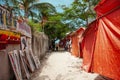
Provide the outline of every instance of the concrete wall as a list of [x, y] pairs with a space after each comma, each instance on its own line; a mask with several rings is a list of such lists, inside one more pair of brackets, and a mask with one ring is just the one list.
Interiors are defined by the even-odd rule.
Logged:
[[37, 32], [33, 34], [32, 39], [32, 48], [34, 55], [38, 56], [39, 59], [42, 59], [48, 50], [48, 39], [47, 35], [43, 34], [45, 33], [39, 33]]

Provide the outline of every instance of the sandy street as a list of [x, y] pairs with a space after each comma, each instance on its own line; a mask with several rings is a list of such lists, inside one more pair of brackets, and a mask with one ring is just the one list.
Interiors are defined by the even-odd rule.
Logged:
[[35, 73], [31, 80], [106, 80], [97, 74], [89, 73], [84, 72], [81, 68], [80, 70], [80, 66], [82, 65], [82, 59], [76, 58], [74, 56], [70, 56], [72, 55], [68, 52], [51, 52], [53, 53], [49, 53], [49, 55], [47, 55], [43, 61], [42, 61], [40, 70]]

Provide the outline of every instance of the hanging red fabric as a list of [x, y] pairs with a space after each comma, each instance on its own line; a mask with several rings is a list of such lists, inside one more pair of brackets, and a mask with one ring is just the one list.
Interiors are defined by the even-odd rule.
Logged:
[[95, 9], [97, 13], [97, 20], [90, 24], [88, 28], [87, 29], [84, 34], [84, 38], [82, 42], [83, 60], [83, 68], [87, 71], [89, 72], [90, 71], [101, 74], [102, 75], [106, 76], [114, 80], [120, 80], [120, 63], [119, 65], [120, 57], [120, 44], [119, 46], [120, 40], [120, 7], [120, 0], [102, 0], [96, 7]]

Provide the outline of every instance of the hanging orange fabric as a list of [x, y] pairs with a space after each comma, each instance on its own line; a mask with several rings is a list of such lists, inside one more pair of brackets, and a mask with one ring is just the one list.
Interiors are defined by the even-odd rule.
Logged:
[[95, 7], [95, 11], [96, 11], [98, 17], [103, 15], [111, 11], [120, 6], [120, 0], [109, 0], [111, 1], [107, 0], [101, 0], [101, 2]]
[[85, 28], [82, 27], [80, 28], [71, 34], [72, 45], [71, 43], [72, 49], [71, 51], [72, 55], [73, 55], [77, 57], [82, 57], [82, 54], [80, 50], [81, 50], [80, 47], [81, 49], [80, 45], [82, 40], [82, 35], [85, 29]]
[[93, 63], [92, 68], [93, 72], [96, 72], [103, 75], [115, 80], [120, 80], [120, 63], [119, 65], [120, 57], [120, 44], [119, 46], [120, 40], [120, 1], [118, 0], [112, 0], [110, 1], [106, 0], [102, 3], [99, 3], [97, 7], [96, 5], [95, 11], [96, 10], [98, 16], [102, 16], [99, 20], [98, 18], [99, 23], [98, 24], [98, 29], [96, 41], [95, 45], [94, 54]]
[[90, 24], [89, 25], [89, 26], [85, 31], [83, 35], [84, 36], [82, 41], [81, 46], [83, 54], [83, 66], [82, 66], [85, 71], [90, 72], [91, 70], [92, 59], [93, 57], [94, 46], [96, 38], [97, 26], [96, 25], [97, 21], [95, 21]]
[[[102, 0], [101, 3], [98, 4], [95, 9], [97, 13], [98, 18], [97, 19], [97, 20], [90, 24], [88, 28], [85, 32], [84, 34], [84, 38], [82, 42], [83, 56], [83, 67], [86, 71], [90, 71], [95, 72], [108, 77], [114, 80], [120, 80], [120, 62], [119, 64], [120, 58], [120, 25], [120, 1], [118, 0]], [[96, 25], [93, 25], [94, 24]]]
[[79, 52], [78, 43], [78, 38], [76, 33], [75, 33], [71, 36], [72, 42], [71, 47], [72, 45], [71, 54], [77, 57], [79, 56]]
[[83, 34], [85, 30], [86, 29], [82, 27], [80, 28], [76, 31], [77, 33], [78, 41], [78, 45], [79, 57], [82, 58], [83, 58], [82, 47], [81, 48], [81, 43], [83, 39]]

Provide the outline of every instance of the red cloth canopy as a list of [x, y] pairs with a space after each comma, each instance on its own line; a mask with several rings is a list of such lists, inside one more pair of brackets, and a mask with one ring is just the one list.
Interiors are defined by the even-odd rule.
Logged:
[[90, 72], [91, 71], [91, 67], [93, 55], [95, 43], [96, 38], [97, 26], [96, 25], [97, 21], [95, 21], [90, 24], [89, 25], [89, 26], [85, 31], [83, 35], [84, 37], [82, 41], [81, 46], [83, 54], [83, 68], [86, 70], [84, 71]]
[[83, 60], [83, 67], [86, 71], [90, 71], [95, 72], [108, 77], [114, 80], [120, 80], [120, 47], [120, 14], [120, 0], [102, 0], [96, 7], [95, 9], [97, 13], [97, 17], [98, 16], [97, 20], [90, 24], [88, 28], [85, 32], [84, 34], [84, 38], [82, 42]]
[[85, 30], [85, 28], [81, 27], [73, 33], [71, 35], [71, 41], [72, 39], [71, 47], [71, 51], [72, 55], [76, 56], [77, 57], [82, 57], [81, 47], [82, 35]]

